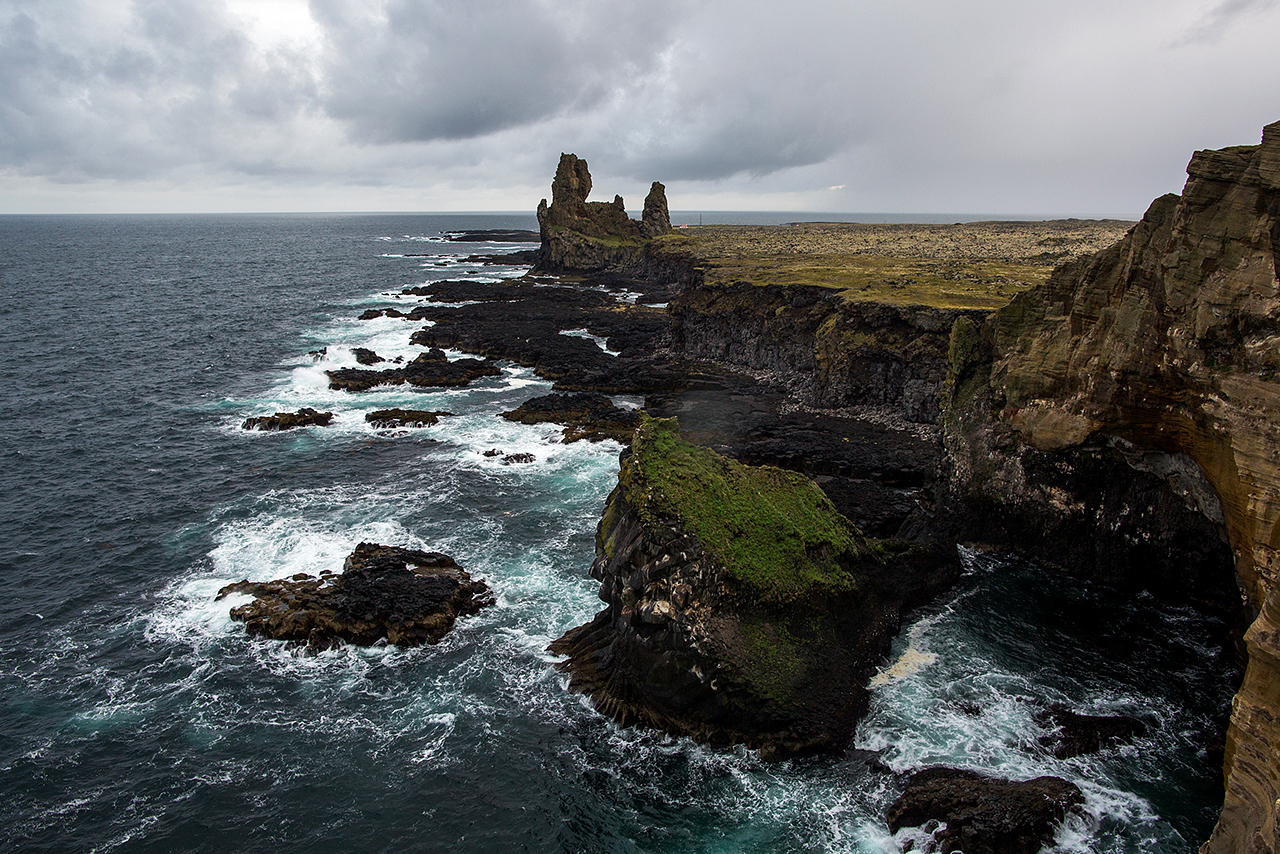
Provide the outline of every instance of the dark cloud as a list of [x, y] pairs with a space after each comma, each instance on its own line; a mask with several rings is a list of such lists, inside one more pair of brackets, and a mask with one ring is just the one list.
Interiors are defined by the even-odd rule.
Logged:
[[[558, 152], [571, 150], [591, 160], [602, 188], [633, 193], [655, 178], [734, 206], [823, 205], [829, 210], [999, 210], [1139, 212], [1153, 195], [1175, 189], [1190, 150], [1252, 141], [1261, 125], [1280, 118], [1280, 56], [1267, 37], [1280, 23], [1280, 0], [1094, 0], [1044, 5], [1009, 0], [906, 0], [892, 4], [797, 0], [785, 4], [748, 0], [491, 0], [233, 0], [0, 0], [0, 187], [164, 185], [229, 193], [238, 186], [278, 195], [280, 208], [328, 186], [331, 208], [381, 202], [358, 188], [423, 187], [420, 207], [531, 206], [544, 191]], [[270, 31], [271, 15], [291, 15], [298, 32]]]
[[670, 40], [679, 17], [675, 0], [650, 0], [646, 2], [530, 2], [526, 0], [391, 0], [380, 7], [379, 14], [362, 14], [340, 0], [312, 0], [312, 11], [327, 35], [325, 105], [331, 114], [347, 123], [356, 140], [379, 143], [467, 139], [550, 118], [562, 112], [591, 110], [617, 89], [624, 89], [650, 70], [657, 55]]
[[195, 0], [140, 0], [118, 9], [113, 5], [48, 0], [0, 20], [0, 157], [7, 166], [63, 180], [146, 178], [198, 163], [223, 161], [251, 146], [266, 122], [275, 122], [306, 109], [310, 81], [278, 58], [268, 63], [217, 6]]
[[1214, 42], [1222, 37], [1226, 29], [1232, 25], [1240, 18], [1253, 13], [1263, 12], [1276, 7], [1276, 0], [1223, 0], [1201, 17], [1177, 43], [1183, 45]]

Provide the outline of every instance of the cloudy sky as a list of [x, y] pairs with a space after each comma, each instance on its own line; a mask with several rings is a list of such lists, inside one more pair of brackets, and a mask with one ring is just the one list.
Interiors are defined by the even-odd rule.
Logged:
[[1280, 119], [1280, 0], [894, 0], [185, 0], [0, 0], [0, 212], [530, 210], [547, 191], [559, 152], [572, 151], [590, 161], [597, 198], [619, 193], [638, 207], [651, 180], [665, 181], [673, 209], [1028, 214], [1137, 217], [1155, 195], [1180, 191], [1193, 150], [1258, 142], [1263, 125]]

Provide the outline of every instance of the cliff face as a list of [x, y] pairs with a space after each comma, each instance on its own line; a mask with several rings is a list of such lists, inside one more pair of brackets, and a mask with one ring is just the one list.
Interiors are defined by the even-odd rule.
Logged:
[[987, 312], [850, 301], [834, 290], [817, 286], [757, 285], [745, 282], [722, 286], [693, 282], [670, 303], [673, 349], [686, 357], [710, 360], [777, 375], [796, 398], [813, 407], [832, 408], [866, 405], [894, 407], [910, 421], [934, 423], [938, 415], [938, 392], [947, 374], [948, 331], [959, 316], [981, 319]]
[[[1089, 531], [1131, 554], [1111, 567], [1121, 583], [1159, 587], [1162, 582], [1225, 608], [1234, 603], [1251, 624], [1244, 636], [1249, 665], [1234, 704], [1225, 759], [1226, 802], [1218, 826], [1203, 852], [1276, 852], [1280, 844], [1280, 622], [1280, 376], [1280, 127], [1279, 123], [1266, 127], [1261, 145], [1195, 153], [1183, 195], [1159, 198], [1124, 240], [1104, 252], [1057, 270], [1046, 285], [1020, 295], [979, 327], [960, 322], [953, 331], [945, 429], [953, 500], [960, 516], [999, 518], [1007, 528], [1034, 527], [1035, 519], [1077, 518], [1077, 537]], [[1126, 524], [1125, 515], [1165, 520], [1108, 538], [1086, 497], [1105, 503], [1104, 518]], [[1136, 579], [1124, 567], [1143, 554], [1166, 557], [1152, 578]], [[1215, 548], [1215, 539], [1226, 540], [1230, 553]]]
[[643, 271], [647, 241], [671, 230], [664, 185], [654, 181], [645, 200], [641, 221], [631, 220], [627, 215], [622, 197], [615, 195], [613, 202], [587, 202], [592, 184], [587, 162], [571, 154], [562, 154], [552, 186], [552, 200], [549, 206], [544, 198], [537, 209], [541, 240], [538, 269], [551, 272], [591, 272], [602, 271], [630, 273]]

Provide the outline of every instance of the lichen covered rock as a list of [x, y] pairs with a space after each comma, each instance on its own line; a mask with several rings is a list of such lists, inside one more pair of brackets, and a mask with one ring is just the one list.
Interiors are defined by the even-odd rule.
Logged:
[[592, 622], [572, 630], [551, 645], [551, 651], [570, 656], [560, 667], [570, 674], [570, 688], [590, 695], [598, 709], [621, 723], [647, 725], [716, 745], [744, 743], [772, 757], [842, 748], [867, 704], [866, 684], [888, 646], [904, 604], [925, 598], [956, 578], [955, 558], [946, 550], [867, 540], [836, 512], [821, 490], [804, 476], [768, 467], [745, 466], [682, 441], [674, 419], [642, 419], [597, 532], [597, 557], [591, 569], [607, 607]]

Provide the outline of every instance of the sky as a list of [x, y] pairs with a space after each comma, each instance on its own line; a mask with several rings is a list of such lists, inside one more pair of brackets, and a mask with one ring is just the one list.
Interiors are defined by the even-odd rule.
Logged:
[[1160, 194], [1180, 191], [1193, 150], [1259, 142], [1262, 126], [1280, 120], [1280, 0], [789, 0], [785, 3], [748, 0], [0, 0], [0, 213], [311, 211], [529, 211], [546, 195], [561, 151], [589, 161], [597, 199], [622, 194], [632, 210], [640, 206], [651, 181], [663, 180], [672, 209], [1107, 216], [1135, 218]]

